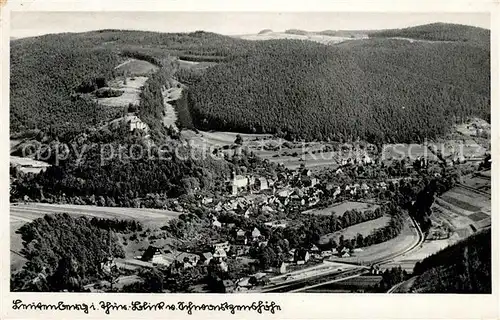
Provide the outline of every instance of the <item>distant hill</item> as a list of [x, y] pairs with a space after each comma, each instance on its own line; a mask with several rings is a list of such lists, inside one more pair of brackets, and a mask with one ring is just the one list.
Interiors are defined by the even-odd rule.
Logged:
[[270, 29], [265, 29], [261, 30], [258, 34], [260, 35], [269, 33], [274, 32]]
[[289, 29], [285, 31], [286, 34], [303, 35], [308, 35], [311, 33], [309, 32], [304, 30], [296, 29]]
[[414, 292], [425, 293], [491, 293], [492, 288], [491, 267], [491, 229], [475, 234], [464, 240], [432, 255], [416, 265], [414, 271], [417, 276], [413, 283], [411, 290]]
[[357, 38], [368, 37], [368, 31], [358, 30], [322, 30], [324, 31], [315, 32], [315, 34], [322, 35], [330, 36], [343, 37], [348, 37]]
[[435, 41], [457, 41], [464, 42], [489, 48], [490, 44], [490, 30], [477, 27], [473, 27], [464, 25], [443, 23], [434, 23], [430, 24], [413, 27], [398, 29], [383, 30], [369, 33], [369, 37], [401, 37], [415, 39]]

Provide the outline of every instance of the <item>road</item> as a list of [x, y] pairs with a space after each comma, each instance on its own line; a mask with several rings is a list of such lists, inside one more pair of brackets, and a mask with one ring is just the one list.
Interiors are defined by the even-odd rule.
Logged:
[[336, 279], [308, 286], [290, 291], [291, 293], [296, 292], [304, 291], [318, 287], [333, 283], [342, 281], [353, 278], [358, 277], [362, 274], [360, 273], [356, 273], [354, 274], [349, 276], [345, 276], [345, 275]]
[[401, 252], [397, 252], [390, 255], [379, 260], [373, 262], [372, 265], [381, 265], [388, 262], [395, 260], [396, 258], [404, 255], [414, 250], [420, 246], [421, 246], [424, 240], [424, 236], [422, 231], [420, 227], [416, 221], [412, 218], [411, 219], [411, 220], [414, 225], [418, 235], [418, 240], [410, 247]]
[[395, 285], [388, 290], [387, 293], [394, 293], [401, 285], [405, 283], [405, 281], [404, 281], [402, 282], [401, 282]]
[[405, 281], [399, 283], [390, 288], [388, 292], [386, 293], [404, 293], [408, 291], [398, 292], [398, 290], [399, 288], [404, 285], [407, 285], [408, 290], [412, 285], [416, 278], [417, 277], [413, 277]]
[[[338, 282], [359, 276], [367, 271], [367, 266], [358, 266], [360, 267], [341, 272], [336, 272], [332, 270], [332, 273], [324, 274], [279, 284], [269, 286], [263, 289], [261, 292], [298, 292], [328, 284]], [[379, 260], [372, 262], [372, 265], [380, 265], [389, 262], [414, 250], [422, 244], [424, 240], [423, 234], [418, 224], [412, 217], [411, 220], [413, 223], [418, 234], [418, 239], [413, 245], [403, 251], [393, 253]]]
[[360, 267], [340, 272], [332, 270], [332, 273], [326, 274], [322, 274], [318, 276], [305, 278], [274, 285], [267, 286], [259, 292], [266, 293], [291, 292], [298, 292], [329, 283], [336, 282], [351, 278], [356, 277], [367, 271], [367, 267], [361, 266]]
[[[415, 249], [422, 245], [423, 241], [425, 240], [422, 232], [420, 227], [416, 221], [412, 218], [411, 219], [414, 224], [419, 235], [419, 238], [416, 244], [408, 249], [403, 253], [397, 256], [400, 256], [410, 252]], [[395, 285], [388, 290], [387, 293], [394, 293], [399, 287], [405, 283], [406, 283], [406, 280]], [[392, 260], [394, 260], [394, 258], [390, 259], [382, 262], [383, 263], [388, 262]]]

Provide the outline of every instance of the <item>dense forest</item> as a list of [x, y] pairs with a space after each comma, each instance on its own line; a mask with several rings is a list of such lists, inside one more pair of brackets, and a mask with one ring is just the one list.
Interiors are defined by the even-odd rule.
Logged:
[[81, 99], [74, 99], [71, 94], [86, 81], [100, 77], [107, 80], [112, 77], [113, 67], [118, 64], [117, 56], [108, 50], [101, 48], [96, 48], [82, 42], [76, 37], [62, 35], [49, 35], [44, 37], [15, 40], [11, 43], [10, 118], [10, 126], [11, 132], [19, 132], [24, 130], [37, 128], [63, 136], [67, 133], [76, 133], [82, 131], [88, 126], [97, 124], [102, 118], [106, 118], [107, 110], [93, 102]]
[[[444, 134], [450, 124], [471, 115], [489, 119], [490, 74], [489, 31], [472, 27], [438, 24], [399, 30], [395, 34], [373, 33], [374, 39], [350, 41], [331, 46], [305, 41], [290, 40], [248, 41], [205, 32], [167, 34], [152, 32], [105, 30], [75, 34], [50, 35], [11, 41], [11, 131], [15, 133], [36, 128], [60, 138], [77, 132], [113, 117], [110, 109], [72, 94], [84, 82], [98, 78], [108, 80], [114, 77], [113, 69], [118, 63], [120, 56], [140, 58], [162, 66], [176, 57], [191, 61], [212, 61], [221, 63], [200, 74], [182, 71], [177, 74], [180, 79], [188, 78], [190, 86], [188, 101], [194, 125], [198, 128], [281, 134], [296, 139], [331, 139], [342, 141], [360, 138], [372, 141], [419, 141]], [[405, 36], [404, 32], [418, 34], [420, 38], [446, 38], [447, 42], [431, 43], [394, 40], [380, 37]]]
[[116, 30], [102, 30], [75, 34], [71, 33], [48, 35], [11, 41], [11, 56], [10, 127], [12, 133], [19, 133], [29, 129], [39, 129], [60, 139], [64, 138], [68, 140], [80, 132], [99, 123], [116, 117], [116, 108], [108, 108], [78, 97], [75, 93], [81, 85], [99, 77], [107, 82], [116, 76], [114, 69], [124, 57], [132, 57], [151, 62], [157, 65], [167, 67], [173, 56], [182, 56], [187, 59], [210, 59], [218, 61], [244, 53], [253, 43], [208, 32], [180, 33], [171, 34], [151, 32]]
[[424, 25], [400, 29], [392, 29], [373, 32], [368, 33], [370, 37], [398, 37], [432, 41], [455, 41], [466, 42], [470, 44], [481, 46], [489, 49], [490, 41], [490, 30], [469, 26], [456, 24], [438, 23], [433, 23]]
[[103, 163], [101, 150], [117, 150], [120, 146], [128, 151], [132, 144], [116, 144], [111, 145], [99, 144], [92, 145], [85, 154], [85, 159], [80, 161], [74, 156], [58, 166], [53, 166], [36, 176], [19, 173], [17, 177], [11, 184], [11, 202], [19, 201], [26, 197], [32, 200], [49, 202], [132, 207], [140, 206], [139, 198], [143, 198], [150, 194], [156, 194], [166, 197], [176, 197], [182, 194], [194, 192], [203, 189], [211, 189], [224, 190], [224, 179], [231, 171], [228, 163], [210, 158], [196, 160], [188, 158], [189, 149], [180, 150], [179, 153], [185, 155], [185, 160], [175, 156], [173, 150], [160, 152], [151, 148], [151, 155], [144, 154], [117, 154]]
[[24, 266], [22, 270], [12, 276], [11, 281], [11, 291], [48, 291], [73, 290], [78, 291], [84, 284], [102, 277], [101, 263], [111, 254], [117, 257], [124, 257], [124, 252], [114, 236], [110, 236], [108, 231], [95, 226], [87, 217], [72, 217], [67, 214], [58, 214], [54, 215], [47, 215], [24, 225], [17, 231], [21, 236], [24, 243], [21, 253], [29, 260]]
[[410, 290], [417, 292], [454, 293], [491, 293], [492, 288], [491, 267], [491, 228], [490, 229], [477, 233], [464, 240], [430, 256], [415, 265], [414, 272], [417, 277]]
[[194, 119], [198, 128], [283, 134], [292, 139], [330, 139], [342, 141], [360, 138], [372, 142], [388, 141], [411, 142], [434, 138], [444, 133], [454, 121], [462, 120], [471, 115], [477, 115], [484, 118], [489, 118], [489, 64], [489, 51], [481, 48], [460, 43], [441, 43], [437, 44], [417, 43], [387, 39], [374, 39], [347, 42], [334, 46], [327, 46], [306, 41], [282, 40], [258, 42], [254, 50], [225, 64], [221, 64], [208, 70], [200, 81], [192, 87], [190, 99]]
[[59, 165], [51, 167], [37, 175], [23, 173], [11, 167], [11, 202], [30, 200], [54, 203], [65, 203], [110, 206], [165, 208], [166, 203], [160, 199], [176, 197], [181, 195], [209, 191], [220, 194], [226, 191], [226, 180], [233, 170], [241, 174], [242, 167], [249, 174], [259, 171], [263, 173], [275, 172], [277, 165], [261, 159], [251, 153], [244, 153], [227, 161], [213, 158], [206, 154], [201, 154], [187, 146], [178, 145], [177, 141], [157, 147], [151, 146], [139, 136], [132, 136], [118, 132], [109, 136], [101, 135], [91, 140], [85, 140], [76, 149], [85, 151], [80, 158], [77, 152], [71, 152], [66, 160], [61, 161]]

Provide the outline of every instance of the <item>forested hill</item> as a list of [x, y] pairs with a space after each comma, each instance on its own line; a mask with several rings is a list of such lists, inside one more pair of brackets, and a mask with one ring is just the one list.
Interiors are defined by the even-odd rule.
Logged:
[[420, 141], [426, 138], [433, 138], [446, 132], [452, 123], [471, 115], [488, 118], [490, 106], [490, 52], [486, 49], [461, 43], [440, 43], [412, 42], [389, 39], [370, 39], [345, 42], [332, 47], [306, 41], [278, 40], [259, 42], [244, 55], [208, 70], [200, 81], [191, 88], [191, 105], [194, 119], [199, 128], [250, 132], [283, 133], [291, 138], [348, 140], [360, 138], [372, 141]]
[[491, 229], [475, 234], [464, 240], [424, 259], [415, 266], [414, 272], [417, 276], [411, 289], [415, 292], [452, 293], [491, 293], [492, 288], [491, 267]]
[[464, 25], [443, 23], [434, 23], [425, 25], [400, 29], [395, 29], [383, 30], [369, 33], [369, 37], [398, 37], [415, 39], [419, 40], [440, 41], [457, 41], [489, 48], [490, 44], [490, 30], [474, 27]]
[[[470, 115], [489, 118], [490, 100], [490, 52], [487, 46], [470, 45], [474, 41], [430, 42], [413, 42], [380, 38], [363, 40], [354, 40], [329, 46], [308, 41], [286, 40], [250, 41], [204, 32], [166, 34], [153, 32], [114, 30], [102, 30], [75, 34], [48, 35], [11, 41], [11, 59], [10, 128], [13, 133], [34, 129], [52, 132], [56, 137], [74, 136], [87, 128], [116, 117], [116, 109], [111, 110], [88, 99], [80, 99], [74, 93], [81, 84], [97, 78], [108, 80], [117, 77], [114, 68], [126, 58], [139, 56], [160, 66], [178, 57], [183, 60], [217, 62], [217, 66], [205, 69], [195, 80], [189, 82], [189, 107], [197, 128], [283, 134], [292, 138], [349, 140], [358, 138], [374, 141], [417, 141], [443, 134], [452, 123]], [[481, 41], [482, 29], [461, 26], [445, 25], [450, 34], [459, 34]]]

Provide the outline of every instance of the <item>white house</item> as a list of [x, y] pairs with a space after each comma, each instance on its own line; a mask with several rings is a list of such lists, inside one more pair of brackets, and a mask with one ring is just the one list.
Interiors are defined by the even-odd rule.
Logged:
[[261, 235], [260, 229], [259, 231], [256, 227], [255, 227], [252, 232], [252, 236], [253, 240], [257, 240]]
[[237, 187], [238, 188], [243, 188], [248, 186], [248, 178], [244, 176], [240, 175], [235, 175], [233, 179], [233, 185]]
[[128, 119], [129, 126], [129, 130], [132, 131], [136, 129], [142, 130], [144, 131], [148, 131], [148, 125], [143, 122], [136, 116], [130, 116]]
[[224, 250], [219, 249], [215, 251], [213, 255], [213, 258], [217, 258], [222, 259], [227, 257], [227, 254], [225, 250]]
[[216, 228], [221, 228], [222, 226], [222, 224], [216, 219], [214, 219], [212, 223], [212, 226]]
[[279, 267], [278, 271], [281, 275], [282, 274], [286, 273], [287, 269], [287, 264], [284, 262], [282, 262]]
[[264, 190], [269, 189], [269, 185], [267, 179], [263, 177], [261, 177], [256, 180], [256, 185], [259, 190]]
[[202, 200], [202, 204], [207, 205], [205, 204], [209, 204], [213, 202], [213, 198], [209, 197], [204, 197]]
[[362, 160], [364, 164], [368, 164], [372, 163], [372, 159], [367, 155], [365, 154]]
[[214, 251], [221, 250], [226, 251], [226, 252], [230, 250], [230, 245], [228, 241], [224, 241], [226, 242], [217, 243], [213, 244], [213, 249]]
[[333, 197], [335, 197], [341, 193], [341, 189], [340, 186], [337, 186], [333, 194]]

